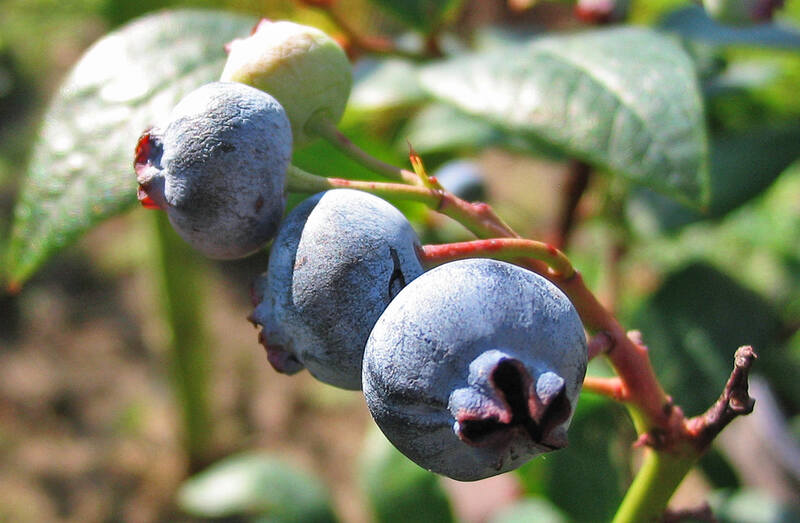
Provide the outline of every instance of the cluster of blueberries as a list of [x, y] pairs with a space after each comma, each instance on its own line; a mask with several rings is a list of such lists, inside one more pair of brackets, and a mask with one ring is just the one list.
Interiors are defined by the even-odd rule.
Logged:
[[[243, 258], [273, 241], [267, 271], [255, 282], [253, 322], [262, 327], [259, 338], [274, 369], [291, 375], [305, 368], [320, 381], [347, 389], [362, 390], [375, 421], [393, 445], [422, 467], [459, 480], [476, 480], [514, 469], [537, 454], [566, 446], [566, 430], [574, 410], [587, 365], [586, 337], [578, 314], [566, 296], [548, 280], [524, 268], [487, 258], [448, 262], [426, 272], [419, 239], [405, 216], [385, 200], [358, 190], [336, 189], [313, 195], [284, 216], [287, 171], [297, 132], [308, 132], [305, 124], [293, 125], [291, 111], [264, 90], [232, 80], [205, 85], [186, 96], [173, 110], [164, 126], [148, 129], [137, 143], [135, 163], [140, 200], [145, 206], [165, 210], [175, 230], [188, 242], [210, 258]], [[310, 45], [293, 39], [291, 49], [320, 47], [312, 37]], [[259, 26], [264, 32], [280, 22]], [[289, 56], [285, 49], [269, 56]]]

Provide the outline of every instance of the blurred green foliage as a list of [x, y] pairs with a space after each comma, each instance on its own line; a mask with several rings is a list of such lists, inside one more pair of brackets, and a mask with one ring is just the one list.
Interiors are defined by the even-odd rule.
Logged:
[[391, 445], [387, 439], [375, 428], [367, 435], [359, 469], [361, 488], [365, 492], [375, 521], [383, 523], [400, 523], [408, 521], [431, 521], [446, 523], [455, 521], [448, 497], [441, 484], [441, 479], [436, 475], [421, 468], [410, 461]]
[[[762, 356], [757, 368], [774, 387], [787, 419], [800, 420], [800, 392], [795, 377], [800, 360], [800, 170], [798, 163], [800, 54], [793, 43], [800, 20], [800, 3], [792, 1], [781, 15], [786, 27], [763, 26], [755, 33], [708, 27], [702, 13], [679, 0], [635, 1], [632, 22], [660, 28], [681, 44], [697, 77], [704, 112], [690, 115], [705, 123], [711, 147], [711, 204], [704, 214], [614, 176], [617, 164], [604, 161], [588, 192], [590, 214], [578, 227], [567, 251], [590, 280], [612, 295], [624, 325], [642, 330], [667, 391], [690, 413], [700, 412], [717, 396], [729, 371], [732, 353], [739, 344], [754, 344]], [[293, 18], [333, 30], [330, 20], [289, 0], [156, 1], [86, 0], [81, 1], [5, 0], [0, 25], [0, 256], [3, 260], [17, 195], [25, 185], [27, 164], [47, 105], [72, 66], [91, 43], [145, 13], [167, 8], [198, 7], [249, 15]], [[430, 169], [454, 157], [475, 156], [490, 166], [501, 155], [523, 165], [528, 159], [559, 163], [565, 155], [547, 145], [548, 133], [573, 131], [555, 121], [546, 133], [527, 122], [505, 121], [488, 99], [480, 110], [466, 110], [474, 99], [463, 100], [416, 81], [419, 64], [373, 57], [357, 65], [353, 101], [341, 129], [366, 150], [385, 161], [405, 166], [406, 138], [424, 155]], [[570, 432], [571, 448], [531, 462], [516, 474], [529, 501], [498, 515], [496, 521], [541, 520], [605, 521], [612, 515], [629, 482], [632, 432], [622, 408], [584, 394]], [[187, 483], [181, 499], [184, 510], [199, 517], [284, 515], [287, 520], [301, 520], [309, 514], [290, 512], [298, 501], [325, 521], [335, 517], [321, 481], [257, 455], [222, 463]], [[387, 448], [365, 447], [359, 475], [376, 520], [393, 521], [422, 502], [417, 521], [450, 521], [455, 516], [439, 481]], [[437, 2], [432, 12], [421, 2], [343, 2], [355, 25], [370, 33], [392, 32], [428, 30], [443, 21], [455, 29], [448, 37], [466, 36], [455, 47], [463, 55], [453, 61], [474, 64], [469, 46], [481, 31], [458, 17], [457, 2]], [[708, 489], [721, 489], [712, 502], [722, 521], [790, 521], [797, 509], [740, 487], [748, 472], [738, 468], [725, 449], [716, 449], [701, 463]], [[490, 172], [490, 192], [517, 191], [530, 201], [517, 220], [536, 233], [545, 236], [551, 224], [534, 219], [537, 209], [559, 195], [534, 168], [522, 182], [505, 172]], [[368, 178], [370, 173], [338, 154], [329, 144], [319, 142], [294, 153], [296, 165], [321, 174]], [[242, 489], [225, 498], [218, 489], [202, 490], [215, 474], [230, 474]], [[442, 227], [418, 206], [403, 205], [402, 209], [422, 232]], [[503, 111], [510, 121], [519, 107], [515, 83]], [[438, 73], [454, 77], [467, 74], [470, 68], [448, 62]], [[596, 152], [582, 141], [567, 148], [572, 153]], [[624, 243], [624, 257], [615, 259], [607, 253]], [[496, 44], [523, 49], [525, 38]], [[579, 91], [583, 77], [578, 74], [569, 94]], [[585, 93], [585, 106], [604, 93]], [[582, 113], [574, 115], [573, 128], [580, 125]], [[78, 236], [93, 227], [93, 221], [74, 234]], [[541, 32], [545, 20], [527, 34]], [[487, 83], [497, 79], [497, 74], [485, 74]], [[700, 33], [691, 28], [697, 23], [707, 30]], [[557, 20], [569, 17], [567, 5]], [[491, 64], [502, 69], [508, 61]]]
[[225, 458], [192, 478], [183, 485], [178, 495], [178, 502], [182, 509], [194, 516], [204, 518], [219, 518], [241, 516], [248, 516], [259, 521], [278, 523], [300, 522], [317, 523], [333, 523], [338, 520], [334, 515], [326, 489], [316, 478], [281, 460], [265, 454], [253, 453], [244, 453]]

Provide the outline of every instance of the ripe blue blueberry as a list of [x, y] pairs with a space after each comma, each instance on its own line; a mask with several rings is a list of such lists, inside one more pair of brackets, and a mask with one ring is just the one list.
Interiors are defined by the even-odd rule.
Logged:
[[447, 263], [420, 276], [403, 289], [382, 314], [371, 333], [363, 357], [363, 390], [371, 413], [384, 434], [405, 455], [424, 468], [463, 481], [478, 480], [516, 468], [538, 454], [566, 446], [566, 430], [571, 419], [586, 370], [587, 356], [585, 333], [575, 308], [560, 290], [540, 275], [507, 263], [484, 259], [472, 259]]
[[291, 128], [284, 109], [272, 96], [255, 88], [233, 82], [215, 82], [196, 89], [181, 100], [171, 113], [165, 126], [153, 128], [143, 134], [137, 145], [134, 167], [139, 185], [139, 199], [145, 207], [165, 209], [171, 223], [180, 236], [195, 248], [211, 258], [227, 259], [243, 257], [263, 247], [274, 236], [285, 207], [285, 177], [292, 150]]
[[448, 191], [462, 199], [469, 201], [481, 201], [486, 199], [485, 181], [483, 173], [479, 165], [473, 161], [460, 159], [448, 162], [439, 167], [434, 175], [441, 185]]
[[304, 201], [285, 218], [272, 247], [267, 273], [261, 276], [254, 286], [256, 307], [251, 319], [264, 327], [259, 340], [266, 346], [269, 361], [277, 371], [292, 374], [306, 367], [318, 380], [347, 389], [361, 389], [361, 363], [365, 343], [375, 322], [389, 303], [404, 286], [423, 272], [418, 255], [419, 241], [407, 219], [394, 207], [380, 198], [360, 191], [337, 189], [318, 194]]

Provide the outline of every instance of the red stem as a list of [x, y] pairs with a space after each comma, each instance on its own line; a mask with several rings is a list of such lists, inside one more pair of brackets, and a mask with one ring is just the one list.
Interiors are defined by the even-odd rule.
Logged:
[[607, 353], [613, 346], [613, 340], [609, 335], [604, 332], [598, 332], [589, 340], [587, 349], [588, 355], [588, 359], [591, 360], [599, 355]]
[[496, 238], [438, 245], [427, 245], [423, 247], [423, 259], [430, 264], [439, 264], [460, 259], [480, 257], [497, 259], [514, 260], [525, 258], [528, 263], [536, 262], [539, 269], [542, 261], [546, 264], [545, 271], [553, 277], [568, 277], [574, 273], [574, 269], [564, 254], [550, 244], [519, 238]]
[[622, 402], [629, 401], [630, 395], [623, 382], [619, 377], [614, 377], [606, 378], [602, 377], [586, 376], [583, 385], [583, 390], [594, 393], [606, 396], [616, 401]]
[[750, 369], [757, 356], [751, 346], [743, 346], [736, 350], [734, 368], [719, 399], [703, 414], [690, 419], [686, 422], [687, 431], [697, 449], [702, 452], [706, 450], [717, 435], [737, 416], [749, 414], [753, 410], [755, 401], [749, 394], [748, 378]]
[[637, 408], [644, 417], [645, 430], [656, 428], [663, 430], [670, 430], [683, 418], [682, 414], [678, 417], [670, 399], [663, 390], [652, 367], [646, 347], [642, 343], [637, 333], [633, 333], [629, 336], [614, 316], [609, 313], [586, 286], [580, 274], [576, 272], [570, 279], [552, 279], [570, 298], [578, 311], [586, 327], [591, 330], [603, 332], [611, 338], [612, 344], [606, 354], [617, 373], [623, 381], [630, 397], [630, 403]]

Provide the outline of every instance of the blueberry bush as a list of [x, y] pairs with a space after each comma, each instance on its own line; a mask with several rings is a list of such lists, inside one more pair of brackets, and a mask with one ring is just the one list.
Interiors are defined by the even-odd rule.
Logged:
[[[148, 256], [143, 268], [160, 298], [152, 313], [169, 331], [168, 372], [186, 459], [183, 482], [160, 517], [237, 518], [270, 521], [343, 521], [329, 478], [263, 447], [219, 443], [223, 425], [214, 413], [216, 361], [227, 343], [210, 335], [209, 314], [216, 306], [205, 260], [255, 259], [257, 263], [236, 266], [253, 282], [250, 291], [253, 350], [267, 350], [258, 380], [281, 380], [305, 370], [319, 382], [322, 396], [354, 395], [376, 423], [351, 443], [360, 456], [349, 462], [366, 506], [359, 514], [377, 521], [453, 521], [466, 516], [447, 480], [476, 481], [503, 474], [512, 477], [511, 499], [481, 516], [496, 521], [787, 521], [800, 517], [800, 384], [800, 166], [800, 7], [773, 0], [681, 1], [300, 0], [287, 2], [146, 2], [142, 14], [111, 0], [102, 4], [109, 31], [80, 55], [47, 106], [23, 177], [0, 172], [0, 183], [19, 188], [1, 249], [0, 277], [10, 301], [89, 232], [113, 218], [139, 220]], [[0, 115], [18, 95], [1, 80], [17, 77], [0, 61]], [[332, 439], [352, 437], [318, 424], [308, 428]], [[222, 274], [238, 262], [215, 261]]]

